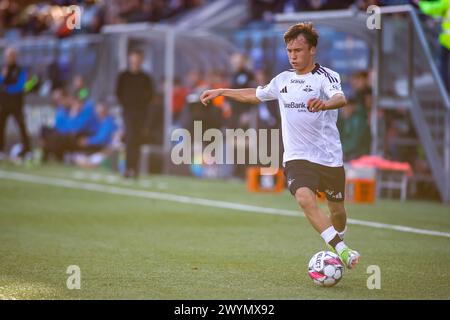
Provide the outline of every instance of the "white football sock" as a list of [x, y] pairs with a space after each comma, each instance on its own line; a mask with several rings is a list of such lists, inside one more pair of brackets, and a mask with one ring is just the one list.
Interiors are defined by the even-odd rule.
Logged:
[[333, 226], [328, 227], [326, 230], [321, 233], [321, 236], [323, 239], [327, 244], [336, 236], [337, 232]]

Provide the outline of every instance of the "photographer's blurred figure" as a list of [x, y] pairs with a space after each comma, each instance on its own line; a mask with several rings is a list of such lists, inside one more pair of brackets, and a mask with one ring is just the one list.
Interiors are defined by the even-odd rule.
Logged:
[[141, 51], [134, 50], [129, 54], [128, 61], [128, 70], [121, 72], [118, 77], [116, 92], [117, 98], [122, 106], [125, 129], [126, 157], [126, 171], [124, 175], [127, 178], [137, 178], [139, 171], [139, 159], [141, 142], [147, 113], [153, 94], [153, 82], [151, 77], [141, 69], [144, 57]]
[[23, 109], [24, 101], [24, 89], [27, 78], [26, 70], [17, 64], [17, 50], [11, 46], [5, 49], [4, 57], [5, 65], [1, 68], [0, 79], [0, 160], [5, 157], [4, 153], [5, 142], [5, 130], [8, 118], [11, 114], [15, 120], [19, 128], [22, 140], [22, 149], [18, 156], [22, 158], [31, 151], [30, 142], [27, 132]]

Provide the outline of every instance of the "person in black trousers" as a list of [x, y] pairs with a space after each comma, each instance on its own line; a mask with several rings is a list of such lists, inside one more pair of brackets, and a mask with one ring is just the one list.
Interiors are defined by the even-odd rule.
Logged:
[[148, 108], [153, 95], [153, 81], [150, 75], [146, 74], [142, 69], [142, 63], [145, 55], [140, 51], [136, 50], [131, 52], [128, 57], [128, 69], [119, 74], [116, 89], [116, 94], [119, 101], [122, 106], [125, 129], [126, 159], [126, 171], [124, 176], [127, 178], [137, 178], [139, 171], [139, 163], [140, 149]]
[[30, 141], [27, 132], [23, 109], [24, 101], [24, 87], [26, 82], [27, 76], [26, 70], [17, 65], [17, 52], [15, 48], [9, 47], [5, 49], [4, 57], [5, 65], [1, 70], [0, 77], [0, 158], [4, 158], [5, 136], [5, 131], [8, 118], [11, 114], [15, 120], [19, 128], [22, 139], [23, 146], [22, 150], [19, 154], [19, 157], [24, 157], [30, 150]]

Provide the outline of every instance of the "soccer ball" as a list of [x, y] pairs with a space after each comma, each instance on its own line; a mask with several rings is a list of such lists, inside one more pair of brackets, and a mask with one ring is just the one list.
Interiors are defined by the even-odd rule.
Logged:
[[330, 251], [320, 251], [313, 256], [309, 262], [308, 269], [308, 273], [314, 283], [320, 286], [326, 287], [330, 287], [336, 285], [341, 279], [343, 275], [344, 271], [344, 266], [339, 257], [334, 253]]

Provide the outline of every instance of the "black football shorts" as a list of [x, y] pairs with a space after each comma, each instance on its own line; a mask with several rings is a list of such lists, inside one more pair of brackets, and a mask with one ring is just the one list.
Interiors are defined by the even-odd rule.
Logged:
[[301, 187], [307, 187], [317, 194], [319, 191], [324, 192], [328, 201], [339, 202], [344, 201], [345, 195], [345, 171], [343, 166], [339, 167], [330, 167], [318, 164], [305, 160], [294, 160], [286, 162], [284, 171], [287, 181], [288, 187], [292, 195]]

